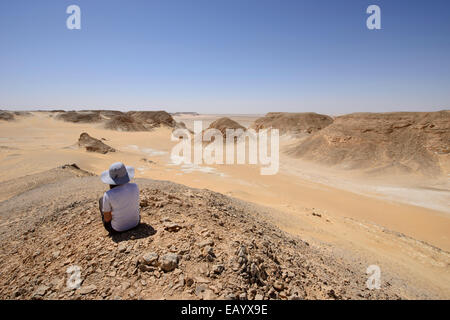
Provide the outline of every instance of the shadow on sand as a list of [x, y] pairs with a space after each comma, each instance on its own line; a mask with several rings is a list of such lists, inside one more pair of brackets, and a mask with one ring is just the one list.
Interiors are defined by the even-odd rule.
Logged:
[[130, 230], [120, 233], [115, 233], [110, 235], [111, 239], [115, 242], [118, 243], [122, 241], [125, 241], [135, 239], [133, 240], [139, 239], [146, 238], [155, 234], [156, 234], [156, 230], [151, 226], [145, 223], [140, 223], [138, 226]]

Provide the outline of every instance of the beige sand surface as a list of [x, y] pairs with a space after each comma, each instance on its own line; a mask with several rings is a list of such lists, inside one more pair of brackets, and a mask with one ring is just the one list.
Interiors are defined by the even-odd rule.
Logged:
[[[136, 168], [136, 176], [171, 181], [199, 188], [206, 188], [242, 199], [277, 209], [270, 218], [280, 227], [309, 241], [314, 245], [326, 246], [337, 255], [364, 257], [369, 264], [376, 264], [397, 274], [399, 278], [408, 280], [415, 288], [429, 292], [438, 297], [450, 298], [450, 194], [447, 180], [431, 181], [383, 180], [376, 178], [369, 180], [356, 174], [329, 170], [282, 155], [280, 161], [280, 172], [273, 176], [260, 176], [259, 166], [245, 165], [221, 165], [193, 167], [170, 165], [170, 151], [175, 142], [170, 141], [171, 129], [160, 129], [150, 132], [121, 132], [103, 129], [99, 125], [67, 123], [50, 118], [48, 113], [34, 113], [33, 117], [24, 118], [16, 122], [0, 122], [0, 182], [50, 169], [68, 163], [76, 163], [83, 169], [99, 174], [115, 161], [121, 161]], [[104, 155], [84, 151], [76, 145], [79, 135], [87, 131], [92, 137], [106, 139], [105, 143], [118, 151]], [[207, 127], [217, 116], [182, 116], [174, 117], [178, 121], [184, 121], [189, 129], [194, 118], [205, 120], [203, 127]], [[258, 116], [230, 117], [247, 127]], [[366, 266], [361, 265], [361, 272], [365, 272]], [[151, 163], [141, 160], [144, 158], [155, 162]], [[0, 201], [9, 196], [5, 194]]]

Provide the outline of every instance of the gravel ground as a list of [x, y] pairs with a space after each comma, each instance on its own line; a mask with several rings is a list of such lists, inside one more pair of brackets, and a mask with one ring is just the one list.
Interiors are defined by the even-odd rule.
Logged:
[[[385, 281], [381, 290], [367, 290], [366, 275], [355, 266], [329, 253], [281, 231], [265, 219], [270, 210], [207, 190], [195, 189], [169, 182], [140, 179], [136, 179], [141, 191], [141, 226], [119, 235], [110, 236], [103, 228], [96, 202], [106, 189], [99, 178], [74, 166], [69, 165], [4, 183], [0, 197], [8, 199], [0, 203], [0, 298], [6, 299], [263, 299], [404, 299], [398, 290]], [[79, 284], [74, 277], [76, 268], [81, 271]]]

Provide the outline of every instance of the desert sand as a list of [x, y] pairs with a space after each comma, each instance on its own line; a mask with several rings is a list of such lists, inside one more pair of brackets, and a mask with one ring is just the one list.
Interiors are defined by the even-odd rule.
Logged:
[[[349, 171], [342, 168], [327, 166], [323, 163], [297, 157], [288, 152], [302, 143], [304, 137], [285, 135], [281, 137], [280, 172], [272, 176], [261, 176], [257, 165], [216, 165], [200, 166], [172, 165], [170, 158], [170, 151], [175, 142], [170, 140], [172, 127], [162, 126], [152, 127], [151, 131], [120, 131], [107, 129], [103, 122], [72, 123], [56, 119], [52, 112], [33, 112], [31, 116], [16, 116], [16, 120], [0, 122], [0, 162], [2, 190], [0, 194], [0, 201], [5, 201], [33, 188], [28, 181], [21, 188], [11, 187], [16, 179], [54, 169], [68, 163], [76, 163], [78, 167], [96, 175], [107, 169], [111, 163], [119, 160], [136, 168], [136, 178], [170, 181], [190, 187], [210, 190], [271, 209], [264, 212], [264, 218], [287, 233], [307, 242], [311, 246], [356, 266], [363, 276], [368, 265], [379, 264], [383, 276], [389, 279], [389, 285], [395, 288], [394, 292], [402, 298], [435, 298], [448, 299], [450, 295], [450, 185], [447, 172], [437, 175], [411, 175], [409, 171], [389, 171], [372, 174], [367, 171], [367, 166]], [[103, 154], [89, 151], [78, 146], [78, 139], [84, 131], [116, 151]], [[203, 120], [204, 129], [223, 115], [193, 115], [183, 114], [174, 116], [175, 121], [182, 122], [191, 130], [193, 120]], [[248, 129], [260, 115], [226, 115]], [[319, 132], [332, 128], [330, 124]], [[2, 220], [3, 226], [9, 222]]]

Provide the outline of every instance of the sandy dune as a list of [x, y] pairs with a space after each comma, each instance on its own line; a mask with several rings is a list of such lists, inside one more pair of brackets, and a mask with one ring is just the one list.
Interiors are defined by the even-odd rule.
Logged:
[[[360, 171], [347, 171], [327, 168], [282, 154], [280, 160], [280, 172], [274, 176], [260, 176], [258, 166], [247, 165], [177, 166], [171, 164], [170, 151], [175, 142], [170, 141], [171, 129], [162, 127], [148, 132], [122, 132], [106, 129], [99, 123], [68, 123], [49, 117], [50, 113], [36, 112], [32, 116], [9, 122], [0, 122], [0, 167], [2, 171], [1, 182], [52, 169], [67, 163], [76, 163], [81, 168], [98, 175], [113, 162], [120, 161], [135, 167], [137, 177], [171, 181], [197, 188], [206, 188], [237, 198], [275, 209], [266, 217], [283, 230], [307, 240], [314, 246], [325, 248], [337, 256], [368, 262], [367, 266], [360, 265], [362, 273], [369, 264], [377, 264], [399, 282], [409, 284], [404, 296], [413, 298], [422, 297], [450, 298], [450, 292], [450, 208], [448, 200], [450, 195], [450, 184], [445, 177], [430, 179], [375, 177], [369, 178]], [[81, 132], [86, 132], [114, 148], [116, 152], [105, 154], [90, 153], [78, 147], [77, 143]], [[204, 129], [220, 116], [208, 115], [183, 115], [174, 117], [176, 121], [183, 121], [188, 128], [192, 128], [192, 121], [202, 119]], [[247, 127], [259, 116], [228, 117]], [[282, 148], [287, 148], [297, 142], [288, 137], [282, 137]], [[13, 194], [6, 188], [0, 195], [0, 200], [6, 200]]]

